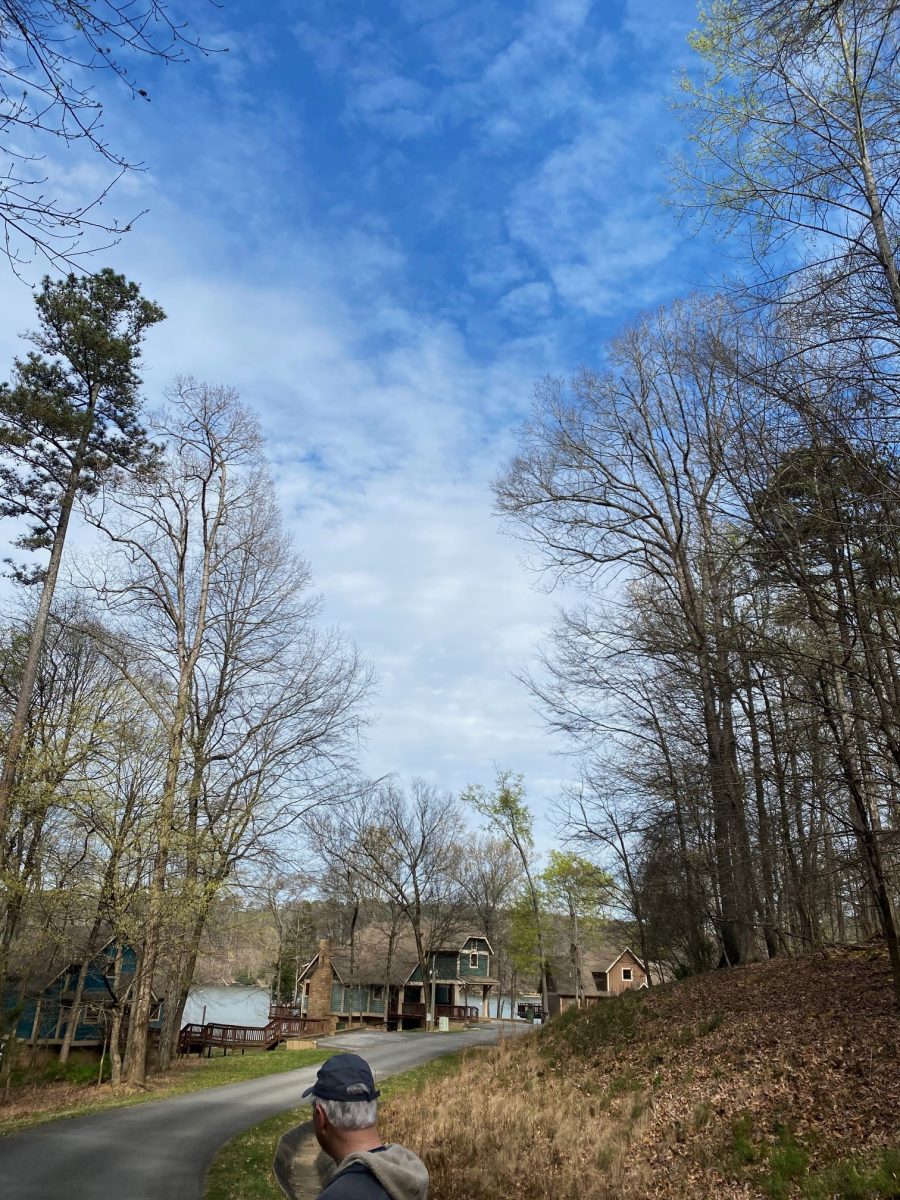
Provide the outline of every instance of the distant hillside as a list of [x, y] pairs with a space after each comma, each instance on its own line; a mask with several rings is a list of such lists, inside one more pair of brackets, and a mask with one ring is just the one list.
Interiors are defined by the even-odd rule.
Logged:
[[427, 1162], [434, 1178], [430, 1200], [487, 1200], [491, 1198], [605, 1200], [609, 1197], [709, 1197], [828, 1198], [900, 1197], [900, 1015], [893, 1006], [886, 956], [875, 948], [773, 962], [709, 975], [604, 1002], [584, 1012], [567, 1013], [534, 1036], [508, 1043], [497, 1051], [470, 1054], [458, 1077], [443, 1080], [428, 1093], [388, 1103], [384, 1135], [413, 1146]]
[[278, 950], [278, 937], [271, 914], [264, 909], [256, 910], [220, 905], [215, 911], [205, 932], [194, 976], [194, 983], [205, 984], [257, 983], [271, 987]]

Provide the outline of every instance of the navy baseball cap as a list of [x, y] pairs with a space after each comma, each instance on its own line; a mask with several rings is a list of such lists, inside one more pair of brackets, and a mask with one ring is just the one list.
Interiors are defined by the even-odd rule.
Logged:
[[377, 1099], [381, 1093], [376, 1089], [372, 1072], [367, 1062], [360, 1056], [350, 1053], [341, 1053], [330, 1058], [320, 1067], [315, 1084], [301, 1094], [301, 1100], [311, 1096], [319, 1098], [340, 1101], [371, 1101]]

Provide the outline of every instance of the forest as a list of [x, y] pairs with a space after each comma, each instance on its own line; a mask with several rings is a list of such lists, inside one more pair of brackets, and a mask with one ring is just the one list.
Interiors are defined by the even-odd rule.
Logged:
[[900, 979], [897, 909], [900, 839], [898, 713], [898, 329], [900, 325], [897, 189], [900, 166], [897, 12], [894, 4], [745, 2], [711, 5], [692, 41], [704, 70], [683, 83], [679, 102], [691, 141], [674, 168], [673, 204], [740, 234], [749, 264], [740, 279], [667, 306], [624, 329], [607, 349], [604, 367], [541, 383], [518, 451], [496, 480], [497, 510], [551, 580], [574, 582], [580, 599], [562, 610], [548, 650], [526, 680], [548, 720], [581, 755], [582, 779], [560, 802], [567, 836], [614, 863], [647, 958], [664, 953], [690, 972], [878, 936], [887, 943], [898, 1004]]
[[285, 531], [257, 415], [230, 387], [181, 377], [154, 411], [142, 402], [142, 345], [164, 310], [112, 268], [43, 280], [26, 344], [0, 394], [0, 514], [16, 528], [0, 650], [4, 759], [0, 787], [0, 989], [16, 1003], [48, 961], [88, 962], [114, 936], [138, 949], [140, 967], [123, 996], [111, 978], [110, 1043], [114, 1080], [143, 1081], [155, 993], [168, 997], [156, 1065], [166, 1068], [211, 919], [225, 901], [271, 912], [278, 928], [275, 997], [289, 999], [288, 928], [310, 917], [309, 898], [338, 905], [327, 920], [350, 940], [362, 916], [412, 931], [423, 976], [442, 930], [471, 919], [501, 940], [512, 994], [518, 978], [547, 993], [547, 960], [561, 945], [575, 962], [601, 915], [616, 917], [645, 960], [679, 976], [883, 938], [900, 1005], [900, 459], [896, 442], [900, 329], [900, 111], [897, 6], [884, 0], [742, 0], [711, 4], [692, 40], [698, 66], [678, 95], [689, 140], [673, 171], [671, 202], [685, 221], [714, 221], [746, 248], [744, 272], [636, 319], [603, 350], [596, 367], [537, 384], [532, 414], [494, 483], [498, 517], [541, 573], [567, 597], [544, 653], [522, 676], [542, 716], [578, 759], [580, 780], [552, 802], [561, 847], [544, 856], [534, 836], [535, 806], [513, 764], [457, 797], [428, 780], [365, 779], [358, 758], [376, 681], [363, 652], [321, 621], [310, 569]]

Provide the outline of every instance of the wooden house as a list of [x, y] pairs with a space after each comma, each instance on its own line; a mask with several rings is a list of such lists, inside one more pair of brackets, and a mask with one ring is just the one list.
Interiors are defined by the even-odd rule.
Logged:
[[550, 1017], [572, 1007], [594, 1004], [607, 998], [647, 986], [647, 972], [643, 963], [628, 947], [610, 945], [585, 950], [577, 957], [571, 953], [552, 957], [548, 967], [548, 1000]]
[[298, 991], [293, 1003], [298, 1015], [319, 1019], [330, 1016], [341, 1027], [351, 1023], [399, 1028], [424, 1027], [433, 983], [436, 1019], [446, 1017], [453, 1022], [476, 1020], [487, 1016], [489, 996], [500, 981], [493, 976], [493, 949], [484, 934], [463, 932], [443, 939], [425, 955], [428, 968], [424, 983], [413, 939], [406, 931], [393, 935], [377, 926], [368, 926], [357, 933], [352, 946], [335, 947], [329, 939], [320, 940], [318, 952], [298, 976]]
[[[65, 1037], [67, 1024], [74, 1019], [76, 1023], [72, 1043], [73, 1049], [100, 1049], [108, 1037], [111, 1014], [117, 1003], [121, 1004], [127, 1019], [129, 989], [136, 970], [137, 954], [132, 946], [121, 945], [113, 937], [90, 959], [77, 1012], [73, 1012], [81, 963], [69, 963], [59, 970], [36, 971], [26, 980], [13, 980], [5, 998], [5, 1009], [16, 1014], [15, 1037], [34, 1046], [58, 1050]], [[154, 991], [150, 1027], [160, 1027], [162, 1015], [162, 1001]], [[118, 968], [118, 990], [114, 987]]]

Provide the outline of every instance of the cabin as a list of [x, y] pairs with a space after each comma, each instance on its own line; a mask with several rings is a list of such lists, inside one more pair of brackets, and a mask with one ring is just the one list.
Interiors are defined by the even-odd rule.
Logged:
[[[26, 979], [12, 980], [5, 998], [5, 1011], [16, 1013], [15, 1037], [35, 1047], [58, 1051], [64, 1040], [67, 1025], [73, 1018], [76, 1022], [72, 1044], [74, 1050], [100, 1050], [108, 1039], [112, 1013], [119, 998], [126, 995], [136, 971], [137, 954], [133, 947], [111, 938], [90, 959], [78, 1011], [73, 1013], [81, 962], [70, 962], [59, 970], [36, 971]], [[150, 1029], [160, 1028], [162, 1019], [162, 1000], [154, 990]], [[118, 968], [118, 990], [113, 990]], [[127, 1018], [128, 1002], [124, 999], [123, 1006]]]
[[340, 1029], [354, 1023], [396, 1029], [422, 1028], [425, 1024], [432, 980], [435, 988], [435, 1019], [445, 1017], [452, 1022], [475, 1021], [487, 1016], [490, 994], [500, 981], [493, 975], [493, 950], [485, 934], [464, 932], [443, 938], [427, 955], [428, 972], [424, 982], [412, 935], [404, 931], [396, 935], [373, 925], [358, 932], [352, 946], [335, 947], [330, 939], [320, 939], [318, 952], [300, 972], [293, 1008], [299, 1015], [315, 1019], [332, 1018]]
[[548, 964], [548, 1001], [550, 1017], [555, 1016], [571, 1007], [592, 1005], [610, 997], [647, 986], [647, 971], [641, 960], [627, 947], [611, 945], [582, 950], [577, 967], [572, 954], [553, 956]]

